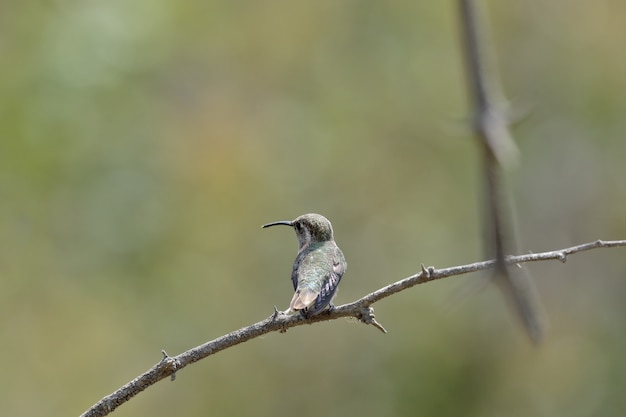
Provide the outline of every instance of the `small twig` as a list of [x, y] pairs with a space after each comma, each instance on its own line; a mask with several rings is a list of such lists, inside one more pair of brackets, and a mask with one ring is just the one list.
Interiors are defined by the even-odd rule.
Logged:
[[[298, 315], [284, 315], [276, 309], [267, 319], [232, 332], [189, 350], [175, 357], [171, 357], [162, 351], [163, 358], [152, 368], [99, 401], [86, 411], [81, 417], [105, 416], [142, 391], [160, 380], [171, 376], [188, 365], [231, 347], [273, 331], [283, 331], [289, 328], [347, 317], [353, 317], [386, 333], [385, 328], [376, 321], [371, 305], [389, 296], [419, 284], [439, 279], [490, 269], [496, 265], [494, 259], [465, 265], [441, 269], [421, 266], [420, 272], [375, 291], [351, 303], [336, 307], [328, 314], [321, 314], [305, 319]], [[606, 248], [626, 246], [626, 240], [610, 241], [600, 240], [556, 251], [507, 257], [506, 262], [511, 265], [548, 260], [558, 260], [564, 263], [568, 255], [597, 248]]]

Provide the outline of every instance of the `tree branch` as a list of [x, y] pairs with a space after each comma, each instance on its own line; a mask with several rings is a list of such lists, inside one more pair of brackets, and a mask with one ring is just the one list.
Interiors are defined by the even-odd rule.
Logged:
[[[371, 305], [387, 297], [416, 285], [443, 278], [491, 269], [496, 265], [495, 259], [463, 265], [440, 269], [421, 266], [420, 272], [370, 293], [353, 302], [336, 307], [332, 310], [306, 319], [299, 315], [285, 315], [275, 309], [274, 313], [264, 320], [224, 335], [173, 357], [168, 356], [163, 350], [163, 358], [149, 370], [123, 386], [111, 394], [103, 398], [86, 411], [81, 417], [97, 417], [106, 415], [148, 387], [169, 376], [173, 380], [177, 371], [195, 362], [236, 345], [273, 331], [285, 332], [289, 328], [347, 317], [353, 317], [364, 323], [371, 325], [386, 333], [385, 329], [376, 321]], [[547, 260], [558, 260], [564, 263], [569, 255], [598, 248], [626, 247], [626, 240], [607, 241], [597, 240], [597, 241], [563, 249], [540, 253], [506, 257], [506, 263], [510, 265]]]
[[459, 0], [460, 19], [463, 50], [465, 54], [466, 73], [470, 99], [473, 109], [473, 127], [487, 151], [499, 164], [505, 167], [516, 163], [519, 157], [519, 151], [508, 128], [510, 123], [508, 115], [502, 108], [506, 101], [502, 92], [493, 56], [494, 54], [489, 43], [490, 38], [485, 16], [483, 16], [477, 0]]
[[473, 128], [482, 152], [482, 163], [484, 174], [484, 223], [486, 257], [495, 257], [494, 280], [499, 286], [522, 322], [529, 336], [534, 343], [540, 343], [544, 330], [544, 321], [541, 312], [541, 305], [529, 273], [523, 269], [517, 270], [508, 268], [505, 259], [506, 253], [515, 252], [516, 239], [514, 230], [511, 226], [512, 214], [506, 203], [506, 192], [503, 168], [515, 164], [519, 157], [519, 152], [509, 128], [509, 118], [503, 108], [505, 101], [500, 85], [497, 68], [493, 59], [495, 55], [490, 44], [489, 25], [479, 0], [458, 0], [461, 31], [461, 39], [465, 58], [466, 76], [472, 110]]

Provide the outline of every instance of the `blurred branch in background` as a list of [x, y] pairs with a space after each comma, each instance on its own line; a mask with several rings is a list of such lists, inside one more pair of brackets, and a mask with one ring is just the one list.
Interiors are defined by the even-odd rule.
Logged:
[[[226, 349], [273, 331], [285, 332], [289, 328], [347, 317], [353, 317], [366, 324], [370, 324], [386, 333], [385, 329], [376, 321], [371, 304], [416, 285], [440, 279], [479, 271], [492, 269], [498, 265], [496, 259], [441, 269], [427, 268], [422, 264], [421, 272], [379, 289], [351, 303], [335, 307], [331, 312], [324, 312], [306, 319], [299, 315], [285, 315], [277, 310], [270, 316], [264, 320], [232, 332], [189, 350], [175, 357], [170, 357], [163, 351], [163, 359], [149, 370], [128, 383], [113, 393], [103, 398], [86, 411], [81, 417], [97, 417], [107, 415], [119, 406], [150, 386], [163, 379], [169, 377], [173, 380], [177, 371], [193, 363]], [[566, 262], [568, 255], [597, 248], [626, 247], [626, 240], [608, 241], [596, 241], [564, 249], [540, 253], [506, 257], [504, 261], [507, 265], [517, 265], [528, 262], [551, 260]]]
[[515, 251], [514, 243], [516, 239], [511, 227], [510, 212], [505, 203], [506, 190], [504, 184], [503, 169], [514, 164], [518, 159], [518, 149], [508, 128], [509, 122], [508, 117], [503, 109], [505, 101], [500, 88], [496, 69], [488, 47], [488, 26], [477, 5], [480, 0], [459, 0], [462, 41], [465, 55], [467, 82], [473, 114], [472, 126], [482, 149], [485, 190], [484, 201], [484, 235], [487, 257], [494, 256], [496, 261], [494, 278], [501, 288], [521, 319], [530, 338], [537, 344], [541, 339], [544, 329], [539, 300], [528, 271], [524, 269], [514, 270], [509, 269], [505, 260], [506, 254]]

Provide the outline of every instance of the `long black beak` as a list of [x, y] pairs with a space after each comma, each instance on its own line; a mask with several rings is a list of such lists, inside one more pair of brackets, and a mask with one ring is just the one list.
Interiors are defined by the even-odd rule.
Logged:
[[293, 225], [291, 221], [276, 221], [278, 222], [274, 222], [263, 225], [262, 228], [265, 228], [277, 225], [282, 225], [293, 226]]

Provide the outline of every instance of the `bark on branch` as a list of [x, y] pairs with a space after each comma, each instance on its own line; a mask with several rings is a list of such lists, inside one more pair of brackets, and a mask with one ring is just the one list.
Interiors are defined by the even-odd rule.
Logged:
[[[325, 312], [307, 319], [297, 315], [287, 316], [276, 310], [266, 319], [222, 336], [173, 357], [162, 351], [163, 357], [156, 365], [109, 395], [103, 398], [87, 410], [81, 417], [94, 417], [107, 415], [119, 406], [150, 386], [167, 377], [174, 379], [176, 372], [191, 364], [228, 348], [274, 331], [284, 332], [289, 328], [347, 317], [353, 317], [366, 324], [370, 324], [386, 333], [384, 327], [377, 322], [371, 305], [394, 294], [420, 284], [435, 280], [494, 268], [496, 264], [495, 259], [441, 269], [421, 266], [421, 271], [413, 275], [372, 292], [353, 302], [336, 307], [330, 312]], [[540, 253], [506, 257], [506, 263], [510, 265], [547, 260], [558, 260], [564, 263], [569, 255], [597, 248], [626, 247], [626, 240], [606, 241], [598, 240], [593, 242], [558, 250]]]

